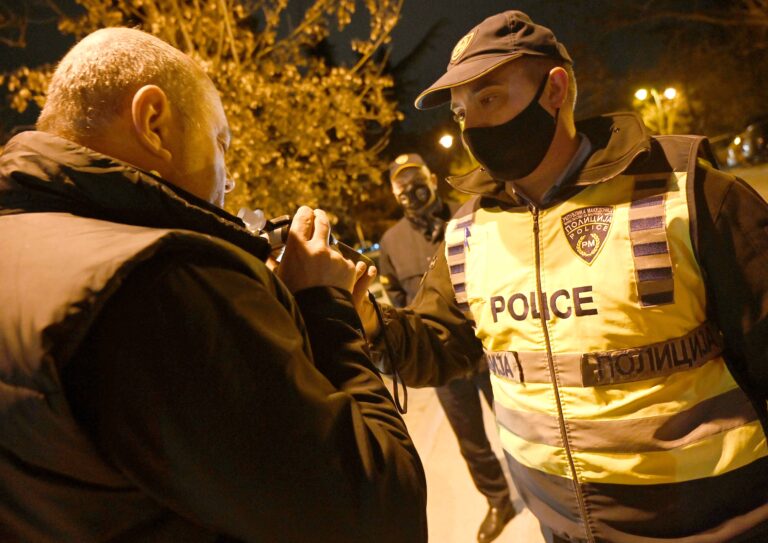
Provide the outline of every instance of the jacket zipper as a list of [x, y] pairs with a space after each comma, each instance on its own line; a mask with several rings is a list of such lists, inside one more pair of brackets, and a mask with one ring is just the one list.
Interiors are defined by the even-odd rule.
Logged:
[[554, 368], [554, 363], [548, 328], [546, 320], [547, 311], [541, 281], [541, 261], [540, 254], [541, 250], [539, 220], [539, 209], [529, 204], [530, 210], [533, 216], [533, 228], [535, 241], [536, 295], [538, 299], [540, 319], [542, 328], [545, 338], [548, 365], [558, 412], [558, 419], [561, 437], [572, 476], [573, 484], [581, 517], [584, 524], [585, 534], [589, 543], [594, 543], [595, 539], [589, 526], [587, 512], [582, 491], [578, 479], [567, 433], [559, 390]]

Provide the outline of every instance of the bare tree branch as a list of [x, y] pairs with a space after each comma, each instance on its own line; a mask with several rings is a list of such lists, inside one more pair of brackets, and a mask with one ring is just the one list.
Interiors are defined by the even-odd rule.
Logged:
[[19, 14], [14, 11], [3, 3], [0, 6], [0, 31], [15, 33], [16, 37], [0, 36], [0, 42], [8, 47], [21, 48], [26, 47], [26, 38], [29, 22], [29, 6], [27, 2], [23, 2], [23, 13]]
[[230, 45], [232, 57], [238, 70], [240, 69], [240, 63], [237, 51], [236, 41], [233, 34], [230, 18], [231, 14], [229, 7], [226, 3], [226, 0], [219, 0], [219, 5], [221, 9], [223, 19]]
[[[394, 26], [394, 24], [386, 26], [386, 22], [382, 21], [380, 25], [384, 28], [379, 29], [380, 34], [377, 40], [370, 48], [368, 52], [359, 59], [351, 71], [356, 72], [361, 69], [364, 64], [367, 63], [370, 58], [389, 38]], [[404, 0], [397, 0], [393, 10], [393, 15], [395, 23], [398, 20], [401, 12]]]
[[184, 51], [191, 52], [195, 50], [190, 36], [187, 30], [186, 25], [186, 21], [183, 16], [181, 11], [177, 0], [172, 0], [173, 10], [178, 22], [178, 25], [184, 39]]

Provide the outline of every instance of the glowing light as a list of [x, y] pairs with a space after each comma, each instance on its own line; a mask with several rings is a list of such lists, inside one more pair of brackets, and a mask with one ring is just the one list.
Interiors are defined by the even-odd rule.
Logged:
[[741, 140], [740, 136], [734, 137], [733, 144], [738, 145], [740, 145], [742, 140]]
[[453, 145], [454, 141], [454, 137], [453, 136], [448, 134], [445, 134], [441, 136], [439, 140], [439, 144], [443, 147], [447, 149], [450, 149]]
[[649, 94], [649, 93], [647, 89], [641, 88], [636, 91], [634, 95], [637, 100], [643, 101], [647, 99]]
[[665, 89], [663, 93], [664, 97], [670, 100], [674, 99], [677, 95], [677, 93], [676, 89], [672, 87], [669, 87]]

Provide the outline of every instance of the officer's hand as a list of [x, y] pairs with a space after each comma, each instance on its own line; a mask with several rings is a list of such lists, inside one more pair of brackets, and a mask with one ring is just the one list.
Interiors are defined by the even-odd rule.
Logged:
[[373, 282], [377, 274], [377, 268], [374, 266], [367, 267], [365, 263], [361, 262], [357, 262], [356, 269], [359, 278], [357, 280], [352, 291], [353, 299], [356, 308], [358, 307], [363, 299], [368, 300], [368, 289]]
[[294, 216], [289, 231], [285, 248], [277, 274], [293, 294], [304, 289], [319, 286], [337, 287], [352, 292], [356, 282], [364, 272], [364, 267], [359, 268], [329, 246], [330, 226], [328, 218], [323, 210], [313, 210], [303, 205]]
[[[368, 296], [367, 289], [372, 282], [376, 275], [376, 268], [371, 266], [363, 277], [358, 282], [353, 293], [354, 303], [368, 340], [372, 341], [379, 335], [381, 327], [375, 312], [373, 305]], [[360, 284], [364, 284], [365, 291], [360, 288]]]

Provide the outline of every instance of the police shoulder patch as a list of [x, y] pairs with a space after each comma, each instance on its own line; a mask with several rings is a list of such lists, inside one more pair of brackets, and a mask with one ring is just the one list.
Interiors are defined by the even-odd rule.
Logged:
[[576, 209], [560, 217], [565, 235], [574, 253], [589, 265], [596, 259], [603, 247], [612, 223], [614, 210], [613, 206], [595, 206]]

